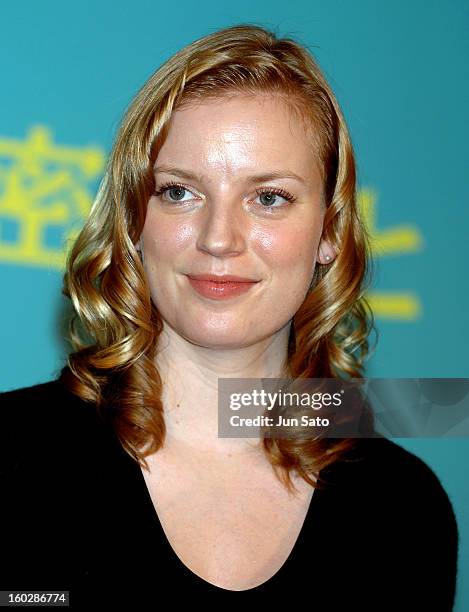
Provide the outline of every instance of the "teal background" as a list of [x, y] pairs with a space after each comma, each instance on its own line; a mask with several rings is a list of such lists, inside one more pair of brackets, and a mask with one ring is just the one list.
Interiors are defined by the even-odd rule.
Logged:
[[[247, 21], [265, 26], [310, 46], [344, 109], [357, 156], [360, 187], [376, 191], [376, 227], [382, 232], [404, 225], [415, 227], [422, 238], [421, 246], [412, 252], [397, 248], [378, 258], [374, 289], [378, 292], [411, 293], [421, 306], [419, 315], [407, 319], [391, 314], [377, 317], [379, 342], [366, 375], [384, 377], [469, 377], [467, 352], [469, 319], [468, 299], [468, 181], [469, 3], [455, 0], [374, 2], [370, 0], [348, 1], [240, 0], [224, 9], [219, 1], [165, 3], [141, 0], [85, 1], [73, 3], [45, 1], [3, 4], [0, 28], [0, 63], [1, 85], [0, 142], [25, 139], [33, 125], [47, 126], [56, 144], [79, 149], [93, 146], [108, 154], [123, 111], [141, 85], [159, 65], [182, 46], [221, 27]], [[60, 296], [61, 272], [57, 267], [0, 259], [1, 319], [0, 391], [33, 384], [54, 378], [62, 366], [67, 349], [61, 325], [66, 301]], [[469, 493], [465, 470], [469, 457], [469, 439], [399, 439], [399, 443], [426, 460], [443, 482], [455, 509], [460, 531], [460, 551], [456, 611], [469, 610]], [[1, 212], [10, 159], [0, 152], [0, 241], [15, 241], [18, 229]], [[53, 227], [48, 240], [60, 246], [60, 235]], [[99, 176], [86, 184], [91, 194], [96, 191]]]

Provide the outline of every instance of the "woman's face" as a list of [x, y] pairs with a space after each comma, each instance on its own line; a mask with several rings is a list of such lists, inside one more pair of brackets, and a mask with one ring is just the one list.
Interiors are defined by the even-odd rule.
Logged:
[[[152, 298], [164, 321], [189, 342], [209, 348], [240, 348], [267, 339], [288, 324], [304, 300], [313, 277], [323, 224], [322, 186], [318, 162], [302, 123], [288, 110], [280, 98], [271, 95], [254, 97], [239, 96], [208, 101], [196, 106], [192, 105], [174, 112], [167, 138], [155, 162], [156, 193], [170, 183], [178, 184], [150, 198], [140, 243]], [[248, 291], [220, 299], [200, 294], [187, 275], [233, 275], [258, 281], [250, 285]], [[273, 174], [277, 177], [254, 180], [253, 176]]]

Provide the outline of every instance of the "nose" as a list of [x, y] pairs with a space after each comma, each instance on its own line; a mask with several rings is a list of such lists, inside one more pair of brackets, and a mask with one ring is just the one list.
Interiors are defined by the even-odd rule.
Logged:
[[240, 254], [245, 248], [247, 237], [247, 222], [244, 216], [239, 202], [220, 201], [206, 206], [197, 241], [197, 248], [202, 251], [217, 257], [232, 256]]

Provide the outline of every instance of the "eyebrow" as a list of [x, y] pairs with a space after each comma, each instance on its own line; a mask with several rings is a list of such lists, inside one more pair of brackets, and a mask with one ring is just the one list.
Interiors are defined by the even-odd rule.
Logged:
[[[276, 179], [282, 179], [287, 178], [296, 180], [304, 184], [306, 183], [305, 179], [291, 171], [276, 170], [271, 172], [253, 175], [244, 178], [250, 183], [258, 183]], [[155, 174], [160, 173], [170, 174], [184, 178], [188, 180], [196, 180], [202, 183], [202, 177], [192, 172], [172, 166], [155, 166], [154, 170]]]

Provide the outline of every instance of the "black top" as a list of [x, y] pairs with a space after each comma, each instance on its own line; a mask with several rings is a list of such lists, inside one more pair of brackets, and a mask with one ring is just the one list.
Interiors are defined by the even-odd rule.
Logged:
[[124, 451], [111, 428], [100, 419], [94, 405], [82, 402], [56, 380], [0, 394], [0, 543], [0, 590], [69, 590], [71, 609], [90, 610], [108, 599], [110, 609], [125, 602], [128, 610], [157, 610], [163, 596], [171, 596], [174, 601], [192, 594], [194, 603], [205, 601], [205, 595], [220, 594], [226, 603], [240, 597], [266, 603], [288, 603], [298, 605], [307, 598], [311, 605], [308, 610], [413, 610], [452, 611], [457, 571], [458, 531], [453, 508], [437, 476], [424, 461], [386, 438], [360, 439], [358, 448], [346, 460], [327, 468], [327, 478], [335, 484], [325, 491], [315, 490], [301, 532], [287, 561], [271, 579], [252, 590], [234, 591], [219, 588], [198, 577], [181, 562], [170, 545], [158, 519], [139, 465]]

